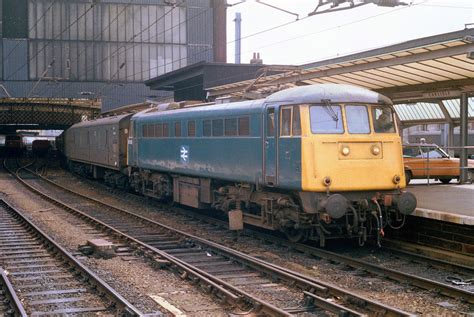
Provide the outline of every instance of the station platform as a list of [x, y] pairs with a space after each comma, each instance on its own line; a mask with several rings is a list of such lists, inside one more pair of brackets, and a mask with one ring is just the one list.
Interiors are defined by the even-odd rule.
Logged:
[[411, 184], [406, 188], [417, 197], [418, 206], [413, 215], [420, 217], [459, 224], [474, 226], [474, 184], [465, 184], [461, 185], [453, 183], [451, 184], [443, 184], [430, 179], [429, 186], [426, 180], [413, 180]]

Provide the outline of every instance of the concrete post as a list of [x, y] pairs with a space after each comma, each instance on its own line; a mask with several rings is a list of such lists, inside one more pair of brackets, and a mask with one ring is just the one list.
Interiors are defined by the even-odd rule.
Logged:
[[468, 145], [468, 98], [467, 93], [462, 93], [460, 103], [460, 117], [461, 121], [460, 130], [460, 142], [461, 150], [460, 155], [460, 164], [461, 168], [460, 183], [465, 183], [468, 179], [467, 169], [466, 169], [468, 162], [467, 154], [467, 150], [466, 146]]

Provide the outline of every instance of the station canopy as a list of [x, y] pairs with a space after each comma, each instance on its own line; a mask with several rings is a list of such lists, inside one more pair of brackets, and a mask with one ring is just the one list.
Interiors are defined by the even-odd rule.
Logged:
[[[361, 86], [381, 93], [392, 99], [396, 105], [396, 111], [403, 125], [408, 125], [427, 123], [450, 123], [459, 124], [460, 118], [459, 98], [463, 92], [471, 96], [474, 92], [474, 28], [467, 28], [463, 30], [409, 41], [364, 52], [304, 65], [294, 70], [278, 74], [258, 77], [259, 78], [208, 88], [208, 97], [213, 98], [227, 96], [246, 99], [261, 98], [278, 90], [298, 86], [322, 83], [340, 83]], [[469, 121], [474, 121], [474, 99], [469, 97]]]

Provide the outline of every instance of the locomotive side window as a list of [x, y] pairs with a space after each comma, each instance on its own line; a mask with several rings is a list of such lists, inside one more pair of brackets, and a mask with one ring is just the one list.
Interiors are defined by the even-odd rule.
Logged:
[[169, 137], [169, 127], [168, 123], [163, 123], [163, 137]]
[[319, 134], [340, 134], [344, 132], [343, 121], [342, 119], [341, 106], [337, 105], [316, 105], [310, 107], [310, 115], [311, 127], [312, 133]]
[[237, 119], [235, 118], [231, 118], [233, 119], [225, 119], [225, 136], [236, 136], [237, 134]]
[[250, 134], [250, 122], [249, 117], [240, 117], [239, 119], [238, 117], [239, 129], [239, 136], [249, 136]]
[[204, 120], [203, 123], [203, 136], [207, 137], [211, 136], [211, 132], [212, 128], [211, 120]]
[[301, 136], [301, 126], [300, 119], [299, 106], [289, 106], [281, 108], [281, 129], [280, 136]]
[[181, 137], [181, 122], [175, 122], [175, 137]]
[[221, 119], [214, 119], [216, 120], [212, 120], [212, 136], [223, 136], [223, 120]]
[[187, 126], [187, 136], [189, 137], [193, 137], [197, 134], [196, 133], [195, 121], [188, 121]]
[[295, 136], [300, 136], [301, 134], [301, 127], [300, 114], [300, 110], [299, 106], [293, 106], [292, 126], [292, 135]]
[[346, 105], [345, 107], [346, 117], [348, 132], [354, 134], [366, 134], [370, 133], [370, 128], [367, 108], [366, 106], [354, 105]]
[[290, 107], [283, 107], [285, 108], [281, 108], [281, 136], [291, 136], [291, 116], [292, 108]]
[[161, 123], [159, 123], [154, 125], [154, 136], [157, 137], [162, 137], [163, 135], [163, 127]]
[[275, 128], [274, 124], [275, 120], [274, 108], [269, 108], [267, 111], [267, 136], [269, 137], [273, 137], [275, 133]]
[[374, 126], [374, 131], [378, 133], [395, 133], [395, 128], [392, 109], [388, 107], [384, 106], [372, 106], [372, 118]]

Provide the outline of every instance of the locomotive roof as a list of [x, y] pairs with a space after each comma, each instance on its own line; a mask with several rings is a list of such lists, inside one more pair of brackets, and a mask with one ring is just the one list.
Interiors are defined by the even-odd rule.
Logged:
[[126, 119], [132, 115], [133, 114], [122, 114], [124, 115], [113, 116], [107, 117], [81, 122], [74, 125], [70, 128], [80, 128], [94, 126], [98, 125], [102, 125], [115, 124], [120, 123], [121, 120]]
[[391, 100], [387, 97], [383, 95], [365, 88], [344, 84], [319, 84], [317, 85], [311, 85], [292, 88], [277, 92], [267, 97], [265, 101], [269, 103], [295, 104], [306, 103], [322, 103], [328, 100], [332, 103], [348, 103], [346, 102], [381, 104], [392, 104]]
[[171, 110], [155, 111], [146, 110], [134, 115], [132, 120], [144, 118], [162, 117], [163, 118], [176, 115], [193, 117], [198, 112], [203, 115], [208, 115], [216, 116], [244, 113], [261, 113], [264, 103], [276, 103], [282, 105], [300, 104], [309, 103], [323, 103], [327, 100], [333, 103], [349, 103], [392, 104], [391, 100], [385, 96], [367, 89], [355, 86], [342, 84], [319, 84], [287, 89], [273, 94], [264, 99], [218, 104], [207, 105], [185, 108]]

